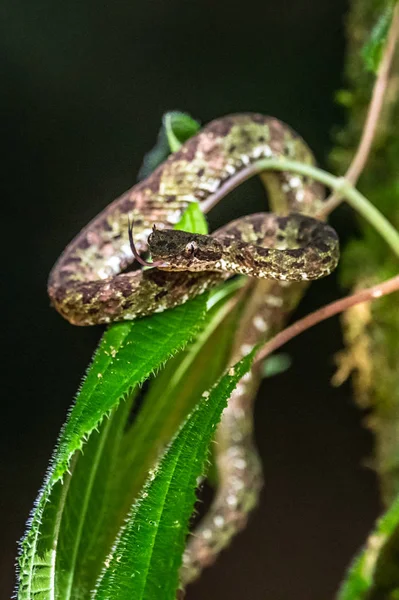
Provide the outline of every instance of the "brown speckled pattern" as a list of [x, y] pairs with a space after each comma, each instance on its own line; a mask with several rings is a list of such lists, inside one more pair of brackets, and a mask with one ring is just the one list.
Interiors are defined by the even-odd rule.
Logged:
[[[258, 342], [271, 337], [282, 327], [310, 280], [326, 275], [335, 267], [338, 257], [338, 241], [334, 230], [310, 217], [319, 213], [325, 193], [319, 184], [289, 173], [265, 171], [259, 174], [269, 194], [271, 208], [280, 214], [251, 215], [228, 224], [210, 237], [188, 235], [183, 232], [167, 232], [176, 224], [191, 201], [208, 202], [224, 193], [224, 189], [235, 176], [260, 160], [282, 156], [312, 165], [314, 159], [306, 145], [288, 126], [273, 118], [255, 114], [242, 114], [225, 117], [212, 122], [174, 154], [149, 177], [116, 200], [91, 222], [68, 246], [52, 270], [48, 288], [53, 304], [62, 315], [74, 324], [87, 325], [139, 317], [174, 306], [226, 279], [231, 271], [268, 279], [253, 280], [248, 291], [249, 301], [241, 318], [230, 362], [234, 364]], [[219, 553], [245, 524], [248, 514], [256, 504], [262, 484], [261, 466], [253, 441], [253, 401], [261, 380], [260, 367], [255, 367], [239, 383], [229, 400], [217, 432], [215, 451], [219, 480], [216, 496], [210, 510], [189, 540], [181, 571], [182, 588], [199, 575], [204, 566], [211, 564]], [[150, 247], [154, 260], [169, 261], [164, 268], [122, 273], [133, 261], [128, 239], [128, 218], [135, 223], [135, 242], [140, 253], [148, 251], [148, 238], [155, 223], [158, 231], [150, 237]], [[181, 589], [177, 597], [185, 595]]]
[[[59, 312], [74, 325], [89, 325], [131, 319], [167, 309], [215, 285], [227, 277], [226, 273], [211, 272], [204, 258], [205, 273], [186, 273], [184, 278], [170, 272], [163, 274], [161, 290], [158, 284], [159, 275], [144, 270], [121, 274], [134, 261], [128, 239], [128, 218], [135, 222], [135, 242], [140, 253], [148, 249], [147, 240], [154, 224], [160, 229], [173, 227], [179, 220], [190, 202], [209, 200], [226, 182], [243, 169], [261, 159], [285, 156], [309, 163], [313, 162], [312, 155], [304, 143], [290, 128], [274, 118], [254, 114], [231, 115], [213, 121], [156, 169], [150, 177], [135, 186], [111, 204], [80, 232], [67, 247], [55, 265], [49, 277], [48, 290], [52, 303]], [[288, 211], [299, 203], [305, 207], [320, 190], [318, 185], [291, 174], [265, 172], [261, 176], [271, 193], [284, 196]], [[272, 250], [273, 257], [252, 259], [249, 251], [244, 251], [248, 263], [235, 271], [248, 274], [275, 277], [283, 267], [292, 274], [294, 260], [285, 253], [285, 259]], [[224, 271], [229, 268], [223, 256], [215, 270]], [[235, 229], [243, 234], [244, 222], [235, 224]], [[307, 265], [318, 260], [317, 253], [305, 261]], [[280, 217], [268, 217], [268, 222], [272, 219], [281, 224]], [[304, 273], [307, 279], [306, 269], [301, 268], [297, 274]], [[278, 228], [276, 235], [285, 233]], [[226, 229], [227, 238], [232, 230]], [[323, 259], [329, 253], [323, 251]]]
[[336, 232], [325, 223], [304, 215], [292, 213], [286, 217], [268, 213], [259, 213], [235, 220], [217, 231], [211, 236], [171, 230], [155, 231], [149, 236], [149, 247], [154, 261], [162, 263], [159, 270], [200, 272], [205, 271], [222, 272], [283, 281], [297, 281], [318, 279], [331, 273], [336, 267], [339, 256], [339, 242]]

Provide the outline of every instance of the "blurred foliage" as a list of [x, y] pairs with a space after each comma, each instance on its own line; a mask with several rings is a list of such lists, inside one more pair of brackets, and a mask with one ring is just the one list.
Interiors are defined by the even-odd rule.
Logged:
[[367, 69], [372, 72], [377, 73], [389, 29], [392, 20], [394, 5], [396, 3], [391, 0], [387, 5], [373, 28], [370, 36], [363, 47], [362, 52], [363, 57]]
[[[399, 571], [398, 566], [399, 524], [399, 316], [397, 293], [378, 301], [353, 307], [342, 316], [346, 349], [337, 356], [338, 368], [334, 381], [338, 385], [352, 373], [355, 396], [359, 405], [368, 411], [366, 423], [375, 436], [375, 453], [373, 464], [378, 474], [384, 503], [389, 507], [369, 537], [363, 550], [355, 560], [339, 592], [338, 600], [394, 600], [399, 598]], [[372, 0], [366, 3], [361, 0], [353, 0], [347, 24], [348, 42], [346, 73], [347, 89], [339, 92], [338, 101], [348, 109], [348, 125], [336, 135], [336, 146], [330, 158], [334, 168], [342, 174], [347, 169], [361, 135], [372, 90], [395, 3], [390, 0]], [[398, 229], [399, 223], [399, 54], [397, 49], [393, 62], [373, 149], [359, 183], [359, 189]], [[343, 253], [340, 276], [342, 284], [356, 290], [396, 275], [399, 267], [397, 257], [387, 252], [383, 241], [373, 229], [359, 218], [358, 223], [358, 237], [350, 242]]]
[[199, 131], [200, 127], [199, 122], [193, 119], [186, 113], [175, 111], [169, 111], [163, 115], [162, 124], [160, 128], [155, 146], [145, 155], [138, 176], [138, 180], [142, 180], [149, 176], [169, 155], [170, 153], [178, 150], [182, 144]]
[[[399, 315], [397, 293], [369, 305], [360, 305], [347, 312], [342, 319], [344, 330], [346, 350], [337, 357], [339, 366], [334, 383], [340, 383], [352, 372], [356, 399], [360, 406], [370, 411], [366, 421], [375, 436], [375, 457], [373, 463], [380, 477], [383, 500], [388, 505], [399, 491]], [[370, 52], [373, 45], [382, 43], [381, 23], [392, 10], [392, 1], [374, 0], [366, 3], [362, 0], [354, 0], [347, 22], [348, 42], [346, 72], [347, 90], [340, 93], [339, 98], [347, 108], [348, 120], [347, 126], [336, 135], [336, 146], [332, 153], [331, 161], [336, 171], [344, 173], [353, 155], [362, 131], [375, 76], [364, 68], [364, 47]], [[397, 51], [391, 72], [384, 105], [378, 128], [376, 140], [365, 170], [359, 182], [359, 188], [372, 203], [376, 205], [395, 227], [399, 227], [399, 55]], [[343, 254], [341, 266], [341, 282], [346, 287], [358, 289], [389, 278], [398, 272], [398, 259], [392, 254], [388, 253], [384, 242], [372, 227], [359, 218], [358, 223], [359, 236], [348, 244]], [[377, 15], [382, 15], [375, 26]]]

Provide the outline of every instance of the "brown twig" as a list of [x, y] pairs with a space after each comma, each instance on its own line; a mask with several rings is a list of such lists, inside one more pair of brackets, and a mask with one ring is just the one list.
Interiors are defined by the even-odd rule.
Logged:
[[[382, 108], [385, 94], [389, 78], [389, 74], [396, 46], [399, 36], [399, 4], [397, 4], [393, 14], [392, 21], [387, 40], [383, 56], [381, 60], [373, 90], [372, 95], [360, 141], [358, 147], [344, 178], [353, 185], [355, 185], [361, 174], [368, 159], [376, 131], [379, 118]], [[327, 199], [319, 216], [324, 218], [335, 209], [342, 202], [342, 197], [339, 193], [335, 192]]]
[[269, 341], [256, 355], [255, 362], [262, 361], [273, 352], [287, 342], [306, 330], [322, 321], [342, 312], [355, 305], [364, 302], [368, 302], [399, 290], [399, 274], [389, 280], [358, 292], [327, 305], [299, 320], [295, 323], [282, 331]]

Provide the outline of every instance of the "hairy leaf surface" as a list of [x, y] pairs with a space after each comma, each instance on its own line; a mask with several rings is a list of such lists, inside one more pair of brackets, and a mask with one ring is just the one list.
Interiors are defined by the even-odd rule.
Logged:
[[[20, 600], [68, 598], [64, 589], [60, 589], [56, 581], [57, 561], [57, 544], [63, 522], [64, 509], [71, 477], [67, 469], [74, 453], [82, 448], [85, 440], [98, 427], [105, 415], [109, 415], [124, 397], [195, 336], [202, 326], [206, 310], [206, 296], [202, 295], [181, 306], [169, 311], [133, 322], [116, 324], [109, 329], [104, 336], [62, 433], [43, 487], [31, 518], [30, 527], [21, 545], [19, 595]], [[81, 503], [78, 503], [73, 521], [79, 530], [82, 526]], [[71, 517], [63, 523], [71, 527]]]
[[198, 403], [166, 450], [159, 464], [150, 475], [129, 516], [127, 523], [117, 541], [93, 597], [98, 600], [174, 600], [178, 585], [178, 574], [190, 517], [195, 503], [195, 490], [197, 479], [204, 471], [209, 445], [228, 399], [240, 379], [251, 367], [254, 351], [227, 372], [211, 391], [204, 393]]

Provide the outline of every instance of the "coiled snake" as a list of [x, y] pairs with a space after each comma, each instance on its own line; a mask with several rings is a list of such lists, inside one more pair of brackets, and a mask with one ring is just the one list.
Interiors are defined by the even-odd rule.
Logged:
[[[313, 163], [313, 157], [306, 145], [288, 126], [273, 118], [255, 114], [238, 114], [214, 120], [173, 154], [148, 177], [113, 202], [79, 233], [59, 258], [49, 277], [48, 291], [54, 307], [73, 324], [89, 325], [137, 318], [173, 307], [217, 284], [235, 272], [267, 280], [250, 301], [244, 328], [238, 332], [233, 357], [237, 359], [258, 340], [270, 334], [283, 323], [286, 314], [300, 294], [303, 286], [289, 282], [316, 279], [330, 273], [336, 267], [339, 252], [337, 235], [329, 226], [313, 218], [321, 208], [323, 192], [318, 184], [287, 172], [265, 171], [259, 174], [268, 190], [271, 206], [281, 214], [261, 213], [233, 221], [210, 236], [194, 235], [172, 229], [191, 202], [200, 202], [206, 210], [241, 180], [257, 171], [257, 162], [266, 158], [286, 157], [307, 163]], [[254, 370], [238, 387], [224, 414], [218, 435], [220, 486], [214, 506], [187, 548], [182, 571], [183, 584], [194, 578], [202, 567], [225, 545], [254, 503], [260, 480], [259, 467], [252, 443], [251, 400], [256, 390], [259, 378]], [[156, 268], [122, 273], [134, 260], [129, 237], [129, 220], [134, 222], [135, 247], [140, 254], [150, 250]]]

